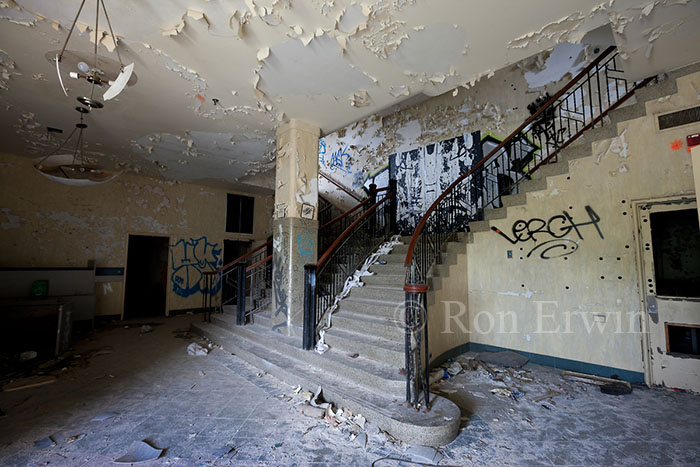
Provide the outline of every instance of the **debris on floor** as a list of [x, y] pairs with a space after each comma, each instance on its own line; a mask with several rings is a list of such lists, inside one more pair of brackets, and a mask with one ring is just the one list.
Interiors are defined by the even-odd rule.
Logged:
[[84, 433], [79, 433], [81, 434], [74, 435], [67, 438], [66, 439], [66, 443], [69, 444], [84, 438], [87, 435]]
[[438, 464], [443, 459], [443, 455], [434, 447], [417, 445], [416, 446], [412, 446], [406, 450], [405, 455], [407, 455], [411, 460], [425, 463]]
[[127, 453], [114, 461], [114, 463], [130, 464], [143, 462], [158, 459], [165, 449], [158, 449], [153, 447], [144, 440], [143, 441], [139, 441], [133, 444]]
[[56, 446], [56, 443], [52, 436], [48, 436], [48, 437], [43, 438], [34, 442], [34, 446], [38, 449], [45, 449], [49, 447]]
[[153, 327], [147, 324], [143, 325], [141, 327], [140, 333], [143, 334], [153, 332]]
[[4, 385], [2, 389], [5, 392], [9, 392], [42, 386], [49, 384], [55, 383], [57, 378], [54, 376], [37, 376], [39, 375], [25, 378], [18, 379], [13, 381], [8, 384]]
[[476, 355], [475, 359], [490, 364], [515, 368], [522, 368], [530, 359], [514, 351], [499, 351], [497, 352], [481, 352]]
[[99, 422], [103, 421], [119, 416], [119, 413], [113, 412], [104, 412], [97, 415], [90, 420], [92, 422]]
[[187, 352], [189, 355], [198, 356], [203, 356], [208, 355], [209, 350], [205, 347], [193, 342], [193, 343], [189, 344], [187, 348]]
[[606, 385], [619, 385], [626, 386], [630, 392], [632, 388], [630, 383], [622, 380], [612, 378], [608, 378], [565, 370], [561, 372], [562, 377], [568, 380], [576, 381], [591, 385], [601, 386]]
[[32, 350], [31, 351], [27, 351], [20, 353], [19, 357], [19, 361], [22, 362], [28, 361], [33, 359], [37, 357], [37, 352]]

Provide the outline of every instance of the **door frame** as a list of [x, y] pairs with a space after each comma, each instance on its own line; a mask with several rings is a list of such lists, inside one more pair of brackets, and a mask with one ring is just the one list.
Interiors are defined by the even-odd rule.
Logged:
[[[127, 281], [128, 267], [129, 237], [130, 235], [166, 238], [168, 243], [168, 252], [169, 252], [172, 240], [170, 235], [149, 233], [145, 232], [132, 232], [128, 231], [126, 234], [124, 256], [124, 274], [121, 303], [121, 313], [120, 320], [123, 321], [125, 313], [125, 298]], [[168, 285], [168, 279], [171, 268], [171, 255], [168, 253], [166, 261], [166, 281], [165, 304], [165, 317], [169, 317], [170, 295]]]
[[680, 206], [695, 203], [697, 204], [696, 193], [685, 195], [677, 195], [665, 197], [637, 200], [631, 201], [632, 212], [634, 221], [634, 229], [636, 259], [635, 264], [637, 271], [637, 288], [641, 306], [640, 311], [644, 317], [640, 321], [640, 325], [642, 345], [642, 357], [644, 370], [645, 384], [648, 386], [653, 386], [653, 371], [651, 361], [651, 338], [648, 308], [644, 267], [644, 249], [642, 235], [643, 222], [642, 221], [642, 208], [651, 205], [676, 205]]

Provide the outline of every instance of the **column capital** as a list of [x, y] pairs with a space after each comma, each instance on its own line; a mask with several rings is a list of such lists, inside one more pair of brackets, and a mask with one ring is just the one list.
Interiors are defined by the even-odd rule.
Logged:
[[289, 122], [281, 124], [277, 127], [276, 132], [277, 137], [286, 133], [293, 130], [302, 131], [308, 133], [316, 138], [320, 138], [320, 128], [317, 126], [302, 120], [294, 119], [290, 119]]

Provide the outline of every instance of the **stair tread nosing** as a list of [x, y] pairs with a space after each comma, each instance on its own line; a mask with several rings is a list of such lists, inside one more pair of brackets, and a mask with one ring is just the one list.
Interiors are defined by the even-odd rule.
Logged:
[[[308, 360], [318, 359], [320, 364], [323, 358], [336, 368], [340, 365], [349, 367], [354, 370], [365, 373], [370, 377], [382, 379], [388, 382], [402, 382], [406, 380], [398, 374], [398, 368], [378, 361], [362, 357], [354, 359], [348, 357], [344, 353], [331, 349], [322, 355], [317, 354], [313, 352], [300, 349], [298, 339], [282, 335], [271, 330], [258, 325], [249, 325], [235, 328], [223, 328], [237, 335], [241, 335], [245, 338], [256, 337], [260, 340], [266, 340], [284, 348], [285, 354], [289, 356], [297, 356], [308, 363]], [[230, 327], [232, 323], [225, 323]]]
[[[396, 397], [378, 392], [367, 392], [352, 381], [336, 375], [330, 375], [308, 365], [301, 365], [293, 359], [270, 350], [260, 345], [246, 342], [246, 348], [236, 344], [236, 337], [224, 330], [208, 323], [193, 323], [193, 328], [215, 341], [225, 342], [236, 349], [236, 354], [255, 366], [266, 371], [290, 384], [299, 384], [307, 390], [314, 390], [318, 387], [323, 387], [327, 399], [356, 412], [364, 414], [368, 420], [375, 422], [382, 428], [408, 443], [428, 445], [445, 445], [454, 439], [458, 431], [460, 419], [460, 408], [442, 397], [432, 395], [430, 412], [417, 411], [406, 407], [402, 397]], [[213, 357], [219, 359], [230, 358], [226, 352], [213, 351]]]

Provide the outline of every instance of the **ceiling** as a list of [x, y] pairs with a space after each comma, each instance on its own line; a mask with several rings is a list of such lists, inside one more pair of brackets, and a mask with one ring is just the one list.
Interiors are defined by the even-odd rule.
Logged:
[[[447, 92], [562, 42], [580, 42], [588, 32], [609, 24], [626, 61], [626, 70], [638, 78], [700, 60], [700, 0], [529, 0], [434, 1], [420, 0], [170, 0], [105, 0], [124, 64], [134, 63], [137, 82], [87, 116], [86, 153], [101, 164], [151, 176], [250, 191], [270, 191], [276, 126], [292, 117], [318, 125], [325, 134], [368, 116]], [[70, 64], [62, 61], [61, 73], [69, 95], [63, 95], [54, 65], [45, 55], [61, 49], [81, 0], [0, 0], [0, 120], [4, 152], [37, 157], [54, 149], [78, 121], [76, 97], [91, 93], [88, 82], [69, 78]], [[95, 0], [87, 0], [67, 48], [72, 52], [91, 54], [96, 39], [100, 56], [114, 61], [118, 58], [103, 14], [95, 35]], [[47, 133], [47, 127], [63, 129], [63, 134]]]

